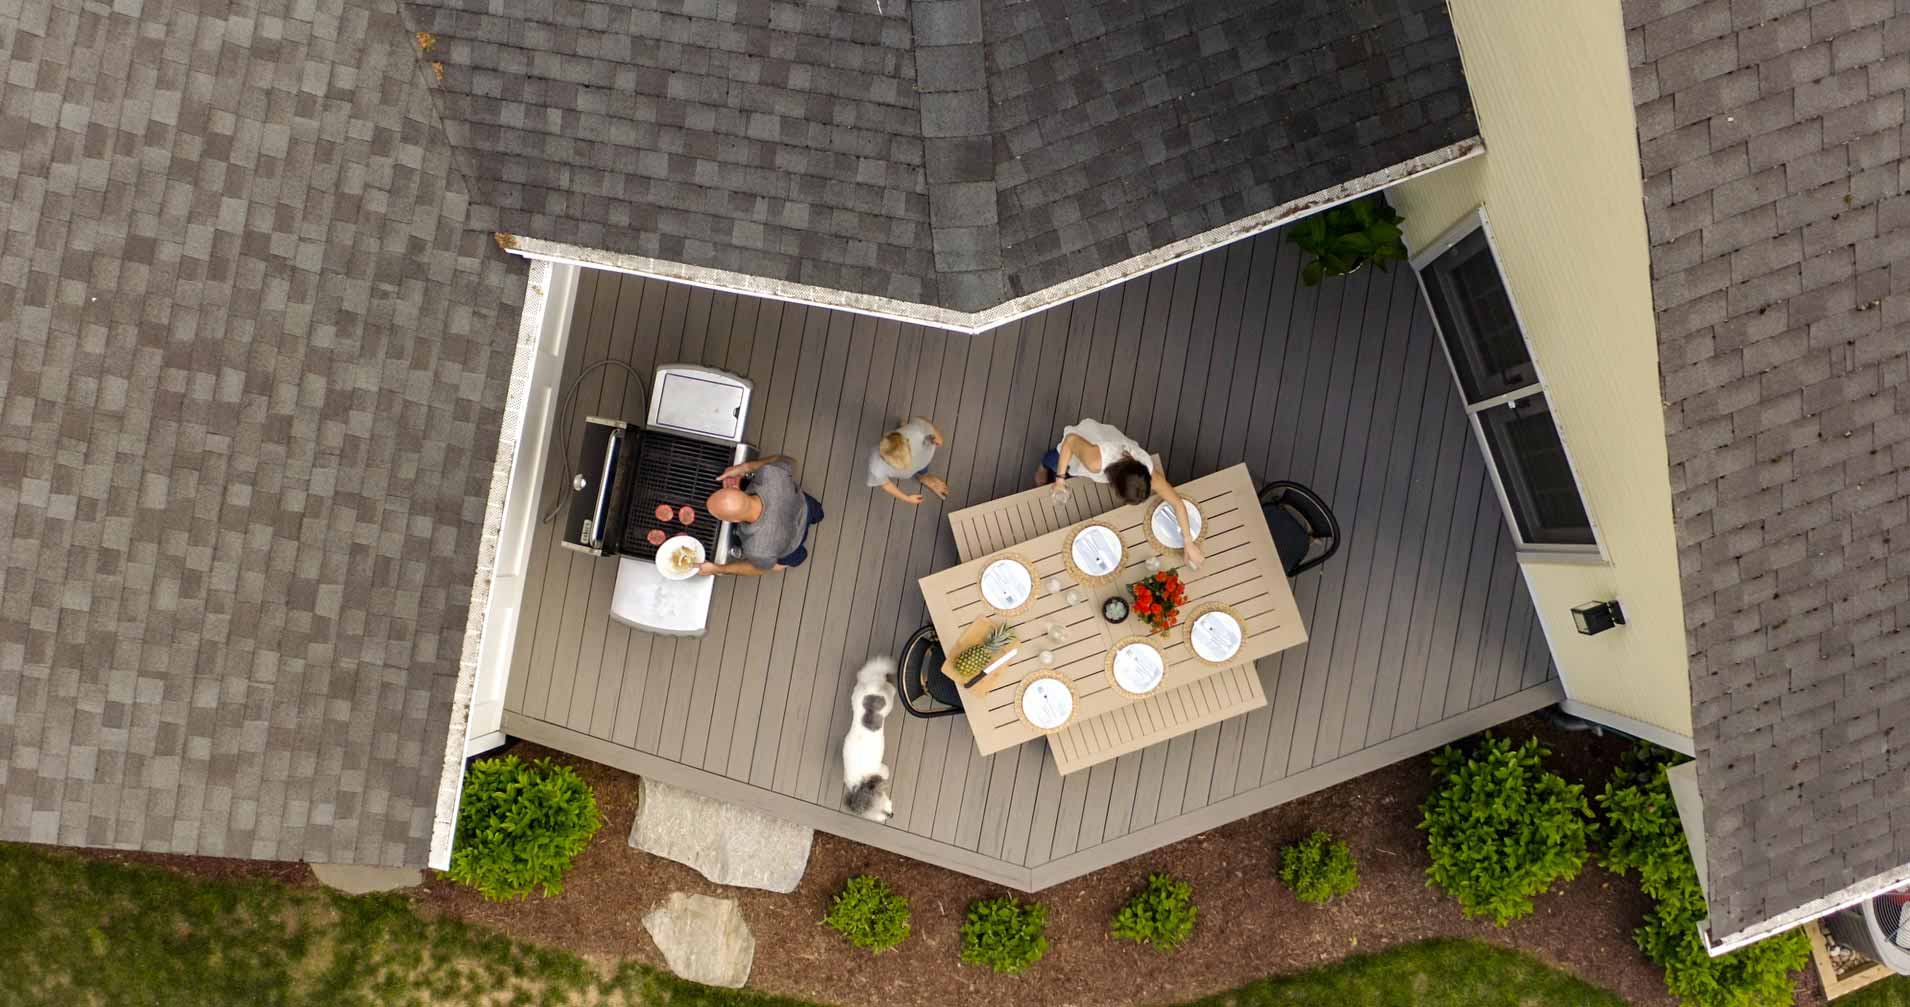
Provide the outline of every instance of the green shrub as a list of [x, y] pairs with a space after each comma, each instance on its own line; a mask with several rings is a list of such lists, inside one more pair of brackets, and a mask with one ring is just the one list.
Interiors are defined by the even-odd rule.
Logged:
[[1047, 909], [1039, 903], [1022, 904], [1011, 895], [971, 902], [961, 929], [962, 946], [961, 959], [965, 964], [984, 965], [999, 973], [1013, 975], [1021, 973], [1044, 957], [1050, 947], [1045, 935]]
[[1467, 754], [1448, 746], [1433, 759], [1436, 789], [1424, 804], [1421, 828], [1428, 832], [1429, 882], [1457, 899], [1466, 917], [1490, 916], [1501, 926], [1533, 910], [1531, 896], [1546, 890], [1553, 882], [1575, 878], [1587, 859], [1592, 814], [1581, 787], [1541, 768], [1541, 759], [1550, 753], [1532, 738], [1520, 746], [1488, 734], [1479, 749]]
[[1597, 800], [1605, 819], [1604, 867], [1618, 874], [1637, 870], [1642, 890], [1657, 902], [1633, 937], [1647, 957], [1665, 968], [1667, 988], [1689, 1007], [1780, 1007], [1794, 1002], [1789, 972], [1805, 967], [1809, 953], [1807, 938], [1795, 929], [1713, 959], [1706, 951], [1696, 929], [1708, 912], [1664, 770], [1682, 760], [1670, 753], [1641, 742], [1631, 750]]
[[1296, 222], [1290, 229], [1290, 240], [1312, 257], [1302, 267], [1301, 280], [1307, 286], [1316, 286], [1326, 277], [1346, 275], [1369, 263], [1384, 272], [1391, 262], [1406, 260], [1407, 250], [1403, 242], [1402, 219], [1382, 195], [1372, 195], [1315, 213]]
[[1321, 905], [1354, 890], [1360, 882], [1357, 867], [1347, 845], [1323, 831], [1316, 831], [1304, 841], [1283, 848], [1280, 852], [1280, 879], [1301, 901]]
[[545, 758], [527, 766], [514, 755], [474, 762], [466, 773], [449, 878], [477, 889], [484, 898], [499, 901], [524, 898], [540, 885], [547, 897], [562, 892], [562, 880], [575, 856], [582, 851], [603, 823], [595, 800], [587, 784], [568, 766], [555, 765]]
[[907, 899], [895, 893], [885, 881], [870, 875], [859, 875], [849, 879], [843, 891], [834, 898], [824, 922], [856, 946], [874, 952], [890, 949], [910, 935], [910, 907]]
[[1116, 915], [1109, 926], [1113, 936], [1152, 946], [1159, 951], [1173, 951], [1192, 935], [1199, 909], [1193, 902], [1191, 885], [1163, 874], [1151, 874], [1145, 886]]

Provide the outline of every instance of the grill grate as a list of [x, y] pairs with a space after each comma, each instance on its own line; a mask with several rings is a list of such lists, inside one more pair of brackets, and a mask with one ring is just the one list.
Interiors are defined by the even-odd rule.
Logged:
[[[732, 463], [736, 446], [647, 429], [633, 437], [635, 457], [631, 465], [627, 507], [620, 553], [643, 559], [654, 559], [658, 549], [646, 539], [651, 530], [661, 528], [667, 536], [688, 533], [701, 542], [708, 556], [714, 561], [721, 522], [706, 512], [706, 499], [718, 486], [717, 477]], [[696, 521], [687, 528], [674, 519], [660, 523], [654, 509], [661, 503], [677, 508], [687, 504], [696, 511]]]

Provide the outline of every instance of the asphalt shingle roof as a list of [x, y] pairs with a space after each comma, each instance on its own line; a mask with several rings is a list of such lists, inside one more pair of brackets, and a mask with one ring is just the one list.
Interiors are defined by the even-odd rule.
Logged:
[[1036, 1], [988, 4], [989, 77], [1010, 294], [1027, 294], [1476, 135], [1477, 130], [1444, 0], [1253, 2]]
[[445, 127], [474, 175], [477, 199], [499, 209], [503, 229], [531, 237], [963, 311], [983, 310], [1477, 135], [1443, 0], [1038, 0], [1009, 4], [962, 0], [766, 0], [593, 2], [589, 0], [403, 0], [415, 27], [436, 36]]
[[1910, 862], [1910, 552], [1904, 548], [1910, 493], [1910, 211], [1903, 155], [1906, 92], [1910, 87], [1910, 20], [1889, 0], [1627, 0], [1625, 7], [1644, 183], [1685, 611], [1713, 931], [1719, 937], [1743, 931]]
[[1045, 0], [1005, 7], [968, 0], [765, 1], [263, 0], [233, 7], [178, 0], [28, 0], [0, 6], [0, 556], [0, 838], [265, 858], [415, 864], [425, 861], [525, 280], [490, 236], [499, 230], [963, 310], [982, 308], [1474, 135], [1473, 120], [1441, 1]]
[[500, 252], [452, 166], [411, 38], [390, 0], [268, 0], [233, 6], [159, 0], [20, 0], [0, 6], [0, 801], [0, 838], [259, 858], [424, 864], [523, 287], [522, 263]]

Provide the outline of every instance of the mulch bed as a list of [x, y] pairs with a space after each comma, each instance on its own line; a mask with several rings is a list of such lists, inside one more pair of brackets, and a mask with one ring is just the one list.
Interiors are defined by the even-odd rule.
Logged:
[[[1470, 936], [1532, 951], [1639, 1004], [1672, 1005], [1659, 970], [1641, 956], [1629, 936], [1650, 904], [1631, 882], [1591, 868], [1558, 894], [1539, 898], [1536, 913], [1505, 928], [1462, 918], [1454, 902], [1427, 888], [1418, 808], [1430, 787], [1428, 758], [1416, 758], [1036, 894], [1050, 908], [1049, 955], [1022, 977], [1010, 978], [959, 963], [959, 927], [968, 902], [1003, 890], [973, 878], [818, 832], [805, 880], [789, 895], [719, 887], [683, 865], [633, 851], [625, 845], [637, 795], [635, 776], [521, 742], [511, 749], [526, 759], [545, 755], [576, 766], [594, 788], [608, 824], [579, 859], [560, 897], [506, 905], [488, 903], [442, 879], [427, 885], [421, 904], [528, 938], [594, 955], [630, 956], [661, 965], [639, 917], [674, 890], [737, 898], [757, 940], [752, 988], [852, 1007], [1000, 1003], [1097, 1007], [1185, 1000], [1369, 950], [1434, 936]], [[1201, 912], [1196, 934], [1178, 953], [1166, 955], [1107, 937], [1107, 920], [1152, 871], [1167, 871], [1191, 883]], [[818, 923], [846, 877], [874, 872], [912, 900], [912, 936], [894, 951], [870, 957]], [[1298, 902], [1276, 879], [1276, 850], [1321, 828], [1349, 842], [1360, 865], [1361, 888], [1322, 909]], [[1550, 765], [1597, 788], [1626, 746], [1620, 739], [1563, 732], [1534, 717], [1505, 727], [1508, 733], [1538, 732], [1555, 751]]]
[[[959, 927], [968, 902], [1003, 890], [983, 881], [818, 832], [805, 880], [787, 895], [714, 886], [688, 867], [628, 849], [638, 779], [629, 774], [524, 742], [508, 749], [526, 759], [546, 756], [575, 766], [594, 788], [607, 824], [579, 858], [560, 896], [498, 905], [438, 877], [412, 894], [420, 910], [451, 915], [592, 957], [630, 957], [661, 966], [661, 958], [640, 924], [641, 915], [676, 890], [738, 899], [757, 941], [751, 988], [850, 1007], [1000, 1003], [1105, 1007], [1186, 1000], [1367, 951], [1436, 936], [1470, 937], [1524, 950], [1640, 1004], [1675, 1007], [1660, 970], [1642, 957], [1630, 938], [1650, 904], [1634, 883], [1590, 866], [1574, 881], [1536, 899], [1536, 912], [1503, 928], [1462, 918], [1455, 903], [1425, 885], [1426, 858], [1418, 808], [1430, 788], [1428, 756], [1418, 757], [1039, 893], [1050, 909], [1049, 956], [1023, 976], [1011, 978], [959, 964]], [[1107, 921], [1151, 871], [1166, 871], [1192, 884], [1201, 917], [1194, 936], [1179, 952], [1166, 955], [1107, 937]], [[819, 922], [846, 877], [874, 872], [911, 900], [913, 933], [897, 950], [873, 957], [846, 944]], [[1360, 866], [1361, 886], [1349, 896], [1318, 909], [1297, 901], [1277, 880], [1276, 850], [1320, 828], [1348, 841]], [[1628, 744], [1621, 739], [1565, 732], [1534, 716], [1499, 729], [1515, 738], [1537, 733], [1554, 751], [1547, 764], [1596, 793]], [[303, 866], [113, 853], [104, 857], [171, 864], [196, 873], [266, 875], [300, 883]], [[1798, 1004], [1824, 1003], [1815, 979], [1797, 973]]]

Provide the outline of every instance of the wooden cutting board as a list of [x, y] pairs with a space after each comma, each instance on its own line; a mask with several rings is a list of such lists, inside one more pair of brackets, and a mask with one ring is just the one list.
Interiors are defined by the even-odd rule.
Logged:
[[[951, 647], [945, 647], [945, 659], [942, 670], [946, 676], [965, 692], [986, 693], [993, 685], [1009, 662], [1004, 662], [969, 688], [955, 672], [953, 665], [956, 656], [979, 644], [995, 626], [994, 621], [984, 617], [967, 627]], [[1018, 641], [1003, 654], [1014, 650], [1022, 644]]]

